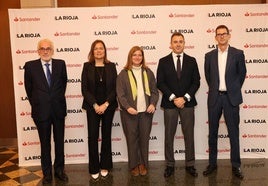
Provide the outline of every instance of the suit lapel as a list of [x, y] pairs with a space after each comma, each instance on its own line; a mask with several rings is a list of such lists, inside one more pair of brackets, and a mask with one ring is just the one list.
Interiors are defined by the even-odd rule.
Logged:
[[187, 69], [190, 69], [186, 67], [189, 65], [189, 58], [188, 60], [189, 56], [185, 53], [183, 55], [183, 59], [181, 72], [181, 76], [182, 76], [186, 73]]
[[[181, 77], [183, 77], [185, 73], [186, 74], [188, 73], [186, 72], [188, 68], [187, 67], [189, 64], [189, 58], [187, 57], [189, 57], [185, 52], [183, 55], [182, 67], [181, 70]], [[176, 72], [176, 69], [175, 70]]]
[[176, 77], [177, 75], [177, 73], [173, 59], [172, 52], [169, 56], [169, 60], [166, 62], [168, 62], [167, 67], [172, 67], [170, 69], [170, 73], [174, 72], [173, 73]]
[[227, 59], [226, 70], [226, 74], [231, 64], [231, 60], [233, 55], [233, 51], [231, 47], [229, 46], [228, 50]]
[[52, 59], [52, 70], [51, 75], [52, 73], [51, 80], [51, 88], [53, 86], [55, 78], [56, 73], [57, 75], [57, 69], [58, 71], [57, 65], [54, 59]]
[[95, 92], [95, 70], [96, 70], [95, 66], [95, 62], [91, 63], [89, 63], [88, 70], [88, 78], [91, 82], [92, 86]]
[[214, 66], [215, 69], [213, 70], [219, 82], [219, 72], [218, 57], [218, 49], [216, 49], [213, 54], [213, 58], [212, 56], [213, 61], [211, 61], [215, 63]]
[[36, 74], [43, 74], [41, 77], [40, 75], [41, 81], [42, 82], [46, 85], [45, 86], [49, 88], [47, 80], [46, 75], [43, 68], [43, 65], [40, 58], [37, 66], [37, 69], [36, 69], [38, 73]]

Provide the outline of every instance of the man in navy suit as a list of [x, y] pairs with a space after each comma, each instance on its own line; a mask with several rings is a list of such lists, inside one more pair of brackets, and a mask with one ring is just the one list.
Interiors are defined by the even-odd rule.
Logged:
[[198, 105], [194, 95], [200, 87], [200, 76], [196, 59], [184, 53], [185, 40], [183, 35], [180, 33], [174, 33], [171, 37], [170, 47], [173, 51], [170, 54], [160, 59], [157, 70], [157, 85], [162, 94], [161, 106], [164, 110], [165, 138], [165, 152], [166, 168], [164, 173], [164, 177], [169, 177], [174, 174], [174, 167], [175, 163], [174, 154], [174, 139], [178, 123], [178, 116], [180, 116], [182, 132], [183, 132], [185, 145], [185, 166], [186, 172], [195, 177], [198, 175], [194, 166], [195, 164], [194, 128], [195, 117], [194, 112], [194, 106]]
[[243, 51], [230, 46], [229, 45], [229, 41], [231, 37], [229, 30], [225, 25], [219, 25], [216, 29], [216, 34], [215, 38], [218, 43], [217, 49], [215, 49], [205, 54], [205, 75], [207, 83], [209, 87], [208, 98], [208, 110], [209, 132], [209, 164], [203, 174], [208, 175], [215, 171], [217, 168], [217, 144], [218, 136], [219, 120], [223, 112], [230, 140], [232, 170], [235, 176], [243, 180], [243, 175], [240, 168], [241, 163], [240, 156], [239, 133], [239, 124], [240, 120], [239, 111], [239, 106], [242, 102], [242, 97], [241, 88], [245, 79], [246, 74], [245, 57]]
[[41, 164], [44, 177], [43, 180], [43, 184], [47, 184], [52, 182], [52, 171], [51, 148], [51, 128], [53, 125], [53, 134], [55, 145], [55, 147], [54, 176], [61, 180], [67, 182], [68, 178], [64, 171], [64, 133], [66, 110], [66, 104], [65, 93], [67, 82], [67, 75], [65, 61], [58, 59], [52, 59], [52, 55], [54, 54], [54, 49], [53, 44], [49, 39], [44, 39], [39, 42], [37, 48], [40, 57], [39, 59], [26, 62], [24, 67], [25, 71], [24, 75], [25, 87], [28, 98], [32, 108], [31, 114], [37, 128], [41, 146]]

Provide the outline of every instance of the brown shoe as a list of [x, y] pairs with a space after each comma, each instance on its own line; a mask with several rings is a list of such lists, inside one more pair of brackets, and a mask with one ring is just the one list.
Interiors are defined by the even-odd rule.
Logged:
[[139, 174], [139, 167], [138, 166], [134, 168], [131, 170], [132, 177], [133, 176], [138, 176]]
[[141, 164], [140, 166], [139, 164], [139, 171], [140, 175], [144, 176], [147, 175], [147, 171], [148, 172], [145, 166], [143, 165], [145, 164]]

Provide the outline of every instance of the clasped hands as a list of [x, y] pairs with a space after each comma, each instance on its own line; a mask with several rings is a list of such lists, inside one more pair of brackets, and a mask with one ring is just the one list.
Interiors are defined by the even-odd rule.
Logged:
[[179, 98], [175, 98], [173, 101], [176, 106], [176, 107], [180, 108], [184, 108], [184, 105], [186, 101], [185, 101], [183, 97], [178, 97]]
[[94, 106], [95, 112], [100, 115], [104, 113], [106, 111], [107, 107], [105, 104], [105, 103], [101, 105], [95, 104]]

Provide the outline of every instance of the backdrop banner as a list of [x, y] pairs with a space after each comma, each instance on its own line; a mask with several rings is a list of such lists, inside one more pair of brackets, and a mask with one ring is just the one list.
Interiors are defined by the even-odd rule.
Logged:
[[[81, 107], [83, 98], [81, 92], [81, 76], [83, 64], [87, 59], [91, 44], [94, 40], [99, 39], [103, 40], [107, 47], [108, 59], [117, 64], [117, 74], [121, 71], [127, 60], [128, 52], [132, 46], [137, 45], [144, 49], [146, 63], [155, 73], [160, 58], [170, 53], [170, 38], [172, 33], [177, 32], [183, 33], [186, 41], [185, 53], [195, 57], [198, 63], [201, 79], [201, 86], [196, 95], [198, 103], [195, 109], [196, 114], [195, 137], [196, 159], [208, 159], [208, 133], [207, 94], [208, 88], [204, 75], [204, 54], [216, 48], [215, 29], [220, 24], [226, 24], [230, 29], [231, 36], [230, 45], [237, 48], [244, 50], [246, 60], [247, 74], [245, 82], [242, 88], [244, 101], [240, 106], [240, 149], [242, 158], [267, 158], [268, 130], [268, 98], [267, 94], [268, 84], [268, 4], [251, 4], [249, 5], [202, 5], [186, 6], [182, 5], [166, 6], [130, 6], [108, 7], [68, 8], [16, 9], [10, 9], [9, 14], [14, 86], [19, 157], [19, 166], [25, 166], [40, 165], [40, 144], [36, 128], [31, 116], [31, 108], [24, 87], [24, 65], [26, 61], [39, 58], [37, 51], [37, 43], [40, 39], [49, 38], [54, 42], [55, 48], [54, 58], [59, 58], [66, 61], [68, 77], [68, 83], [66, 92], [67, 104], [67, 113], [65, 129], [65, 160], [67, 164], [88, 163], [87, 131], [86, 112]], [[163, 111], [158, 104], [154, 118], [150, 139], [149, 160], [164, 160], [164, 134]], [[126, 143], [118, 110], [116, 111], [112, 129], [112, 153], [114, 162], [127, 161], [127, 152]], [[223, 116], [220, 121], [218, 148], [218, 159], [230, 159], [230, 151], [229, 138]], [[183, 160], [185, 152], [183, 136], [180, 125], [179, 125], [175, 136], [174, 151], [176, 160]]]

